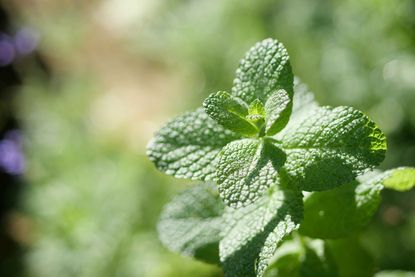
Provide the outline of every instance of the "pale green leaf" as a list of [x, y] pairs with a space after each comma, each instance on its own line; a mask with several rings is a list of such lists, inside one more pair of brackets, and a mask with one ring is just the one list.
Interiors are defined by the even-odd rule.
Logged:
[[265, 108], [263, 104], [259, 99], [255, 99], [254, 101], [250, 103], [248, 110], [248, 113], [251, 115], [258, 115], [264, 117], [265, 117]]
[[302, 217], [302, 193], [289, 190], [281, 190], [276, 188], [276, 190], [260, 199], [256, 202], [243, 208], [237, 209], [229, 208], [225, 210], [223, 238], [220, 243], [220, 257], [226, 277], [239, 277], [262, 276], [277, 248], [281, 244], [282, 240], [294, 230], [297, 229]]
[[277, 133], [283, 129], [287, 124], [289, 120], [292, 110], [292, 101], [288, 93], [284, 90], [278, 90], [269, 96], [269, 97], [265, 104], [266, 119], [265, 121], [266, 127], [265, 131], [267, 135], [273, 135]]
[[254, 125], [245, 119], [248, 114], [248, 107], [246, 103], [224, 91], [220, 91], [212, 94], [202, 102], [206, 112], [210, 117], [223, 126], [228, 129], [235, 132], [249, 136], [252, 136], [258, 133], [258, 130], [255, 125]]
[[334, 239], [344, 237], [352, 234], [366, 226], [371, 219], [378, 208], [381, 200], [380, 194], [383, 187], [379, 184], [371, 182], [363, 183], [359, 184], [356, 180], [352, 182], [341, 186], [331, 190], [320, 192], [314, 192], [305, 199], [304, 206], [305, 210], [304, 215], [304, 219], [300, 227], [300, 233], [310, 237], [328, 239]]
[[219, 254], [218, 249], [219, 242], [221, 238], [220, 233], [223, 226], [222, 215], [224, 211], [224, 205], [213, 185], [207, 184], [200, 184], [185, 191], [173, 198], [171, 202], [166, 205], [163, 210], [158, 225], [158, 231], [161, 242], [170, 250], [208, 262], [214, 263], [218, 263]]
[[400, 167], [402, 168], [398, 168], [386, 171], [387, 172], [383, 173], [381, 178], [383, 179], [382, 184], [383, 184], [385, 188], [392, 189], [399, 191], [407, 191], [411, 189], [415, 186], [415, 168], [405, 167]]
[[224, 128], [212, 119], [201, 108], [193, 112], [189, 112], [170, 121], [156, 134], [147, 147], [147, 154], [154, 163], [158, 169], [169, 175], [172, 175], [178, 178], [186, 178], [196, 180], [211, 180], [214, 178], [218, 154], [223, 146], [241, 136]]
[[240, 64], [236, 72], [236, 76], [232, 90], [232, 94], [242, 99], [248, 104], [258, 98], [264, 104], [271, 94], [279, 89], [283, 89], [287, 91], [291, 98], [293, 93], [293, 76], [290, 65], [288, 53], [282, 43], [272, 39], [265, 39], [254, 46], [249, 50]]
[[306, 191], [317, 191], [329, 189], [351, 181], [359, 174], [375, 167], [384, 159], [386, 148], [386, 138], [377, 126], [369, 118], [359, 111], [349, 107], [339, 107], [335, 108], [325, 107], [316, 108], [301, 121], [286, 130], [282, 139], [282, 147], [287, 156], [287, 160], [284, 166], [284, 178]]
[[240, 207], [250, 203], [256, 200], [267, 190], [269, 186], [275, 183], [278, 169], [284, 164], [285, 158], [285, 154], [278, 148], [269, 141], [261, 139], [243, 139], [232, 142], [225, 146], [220, 154], [220, 158], [217, 167], [217, 179], [219, 191], [222, 198], [226, 204], [232, 207]]
[[256, 98], [249, 106], [248, 110], [248, 114], [246, 117], [249, 121], [255, 124], [260, 131], [265, 121], [265, 110], [264, 106], [260, 100]]

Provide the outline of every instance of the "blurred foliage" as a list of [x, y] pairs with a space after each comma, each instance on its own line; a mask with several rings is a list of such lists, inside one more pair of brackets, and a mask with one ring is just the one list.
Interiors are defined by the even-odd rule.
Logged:
[[173, 182], [150, 170], [150, 165], [142, 155], [129, 151], [125, 146], [114, 141], [110, 142], [93, 133], [91, 123], [84, 114], [96, 89], [92, 77], [87, 74], [82, 76], [66, 76], [52, 85], [38, 79], [33, 80], [27, 79], [23, 93], [22, 113], [25, 118], [26, 144], [29, 168], [27, 174], [32, 179], [26, 195], [26, 208], [34, 219], [35, 229], [35, 246], [26, 258], [33, 276], [175, 276], [179, 274], [191, 276], [197, 273], [203, 276], [209, 276], [209, 268], [200, 263], [192, 262], [184, 263], [177, 257], [162, 248], [154, 231], [161, 206], [178, 187], [171, 184]]
[[[20, 219], [30, 220], [29, 231], [17, 237], [30, 250], [25, 257], [28, 276], [221, 276], [219, 269], [171, 253], [161, 246], [155, 233], [155, 224], [163, 204], [184, 185], [157, 172], [144, 155], [145, 145], [154, 130], [175, 113], [198, 106], [204, 97], [218, 89], [229, 88], [239, 59], [250, 46], [266, 37], [274, 37], [283, 42], [289, 51], [294, 71], [315, 93], [321, 104], [350, 105], [367, 112], [389, 136], [388, 158], [382, 166], [386, 168], [402, 165], [415, 166], [415, 0], [283, 1], [157, 0], [47, 1], [3, 0], [17, 26], [24, 24], [31, 26], [40, 33], [39, 59], [19, 61], [16, 65], [25, 78], [20, 93], [20, 115], [23, 123], [27, 158], [27, 190], [22, 199], [26, 215], [19, 215]], [[372, 224], [361, 236], [362, 242], [376, 259], [378, 269], [392, 269], [415, 270], [415, 191], [403, 194], [392, 192], [384, 194], [384, 204]]]

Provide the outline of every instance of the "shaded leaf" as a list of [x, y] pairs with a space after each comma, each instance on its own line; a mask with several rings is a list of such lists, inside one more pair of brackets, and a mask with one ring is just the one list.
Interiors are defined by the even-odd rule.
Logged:
[[300, 233], [310, 237], [327, 239], [330, 238], [340, 238], [350, 235], [366, 226], [376, 211], [380, 203], [381, 199], [380, 193], [382, 189], [381, 185], [369, 182], [360, 184], [355, 181], [331, 190], [320, 192], [315, 192], [308, 196], [304, 203], [305, 210], [304, 215], [304, 219], [300, 227]]
[[201, 184], [186, 190], [172, 199], [172, 201], [165, 206], [161, 215], [158, 225], [159, 238], [164, 245], [171, 250], [185, 255], [194, 257], [210, 263], [218, 263], [219, 259], [218, 245], [221, 238], [220, 233], [223, 226], [222, 215], [224, 211], [224, 205], [213, 185], [207, 184]]
[[375, 270], [375, 263], [373, 258], [370, 254], [360, 243], [354, 236], [350, 238], [333, 240], [326, 242], [335, 261], [339, 275], [339, 277], [370, 277], [374, 276]]
[[237, 209], [229, 208], [225, 210], [223, 238], [220, 243], [220, 256], [224, 271], [226, 276], [243, 276], [247, 277], [254, 276], [263, 276], [264, 272], [276, 250], [284, 238], [297, 228], [302, 217], [302, 193], [289, 190], [282, 190], [275, 188], [275, 191], [265, 196], [256, 202], [243, 208]]

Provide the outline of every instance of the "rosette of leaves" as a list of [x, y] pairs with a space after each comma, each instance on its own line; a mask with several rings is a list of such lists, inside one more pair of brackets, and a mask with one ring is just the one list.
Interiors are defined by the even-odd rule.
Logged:
[[[220, 263], [226, 276], [262, 276], [278, 247], [289, 234], [299, 228], [304, 214], [311, 219], [314, 215], [306, 209], [317, 209], [320, 202], [312, 199], [343, 197], [343, 193], [353, 200], [359, 200], [355, 210], [344, 208], [341, 212], [355, 212], [355, 219], [350, 221], [357, 229], [368, 220], [360, 218], [360, 213], [371, 216], [379, 201], [380, 181], [389, 177], [373, 181], [367, 187], [358, 183], [355, 178], [382, 163], [386, 150], [386, 138], [379, 128], [365, 114], [351, 107], [321, 107], [315, 102], [312, 94], [298, 80], [294, 81], [287, 51], [281, 43], [272, 39], [266, 39], [251, 48], [241, 62], [237, 70], [233, 86], [230, 92], [221, 91], [211, 94], [203, 103], [203, 107], [173, 119], [158, 132], [148, 146], [147, 153], [158, 169], [172, 176], [194, 180], [209, 181], [215, 185], [201, 184], [184, 192], [167, 205], [160, 219], [159, 232], [162, 242], [172, 250], [207, 261]], [[330, 231], [311, 232], [313, 225], [299, 229], [303, 234], [322, 238], [337, 236]], [[343, 228], [338, 237], [353, 232], [353, 228]], [[302, 191], [312, 192], [304, 203]], [[406, 171], [405, 176], [413, 184]], [[326, 191], [335, 195], [325, 195]], [[406, 188], [412, 185], [402, 185]]]

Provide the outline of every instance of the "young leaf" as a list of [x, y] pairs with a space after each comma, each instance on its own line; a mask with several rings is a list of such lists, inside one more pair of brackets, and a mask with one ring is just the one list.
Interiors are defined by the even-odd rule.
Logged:
[[266, 120], [266, 127], [265, 131], [267, 135], [273, 135], [277, 133], [283, 129], [287, 124], [291, 114], [292, 110], [292, 101], [288, 93], [284, 90], [279, 90], [271, 95], [268, 99], [265, 104]]
[[220, 154], [220, 158], [217, 167], [217, 177], [218, 187], [221, 197], [227, 205], [236, 208], [246, 205], [255, 201], [267, 190], [269, 186], [275, 183], [278, 169], [285, 163], [285, 154], [278, 148], [270, 142], [266, 140], [254, 139], [243, 139], [232, 142], [225, 146]]
[[276, 250], [284, 238], [297, 228], [302, 217], [302, 196], [300, 192], [276, 189], [272, 194], [267, 195], [250, 205], [239, 209], [225, 208], [223, 238], [220, 243], [220, 257], [223, 267], [226, 276], [233, 277], [242, 276], [246, 277], [257, 276], [263, 276], [264, 272]]
[[381, 199], [380, 193], [382, 189], [382, 185], [371, 182], [359, 184], [357, 181], [355, 181], [331, 190], [320, 192], [315, 192], [306, 198], [304, 204], [305, 210], [304, 215], [304, 219], [300, 227], [300, 233], [310, 237], [326, 239], [335, 239], [344, 237], [350, 235], [366, 226], [376, 211], [380, 203]]
[[244, 135], [251, 136], [257, 134], [259, 130], [251, 123], [244, 118], [248, 115], [248, 107], [246, 103], [224, 91], [219, 91], [219, 92], [211, 94], [203, 103], [204, 108], [206, 113], [213, 119], [226, 128], [230, 130]]
[[259, 115], [263, 117], [265, 117], [265, 110], [264, 106], [260, 100], [259, 99], [255, 99], [254, 101], [250, 103], [248, 110], [248, 113], [251, 115]]
[[256, 99], [250, 104], [248, 110], [248, 114], [246, 117], [249, 121], [255, 124], [256, 124], [257, 128], [261, 131], [260, 128], [261, 129], [265, 121], [264, 122], [265, 116], [265, 109], [262, 103], [259, 99]]
[[267, 39], [258, 43], [248, 51], [244, 58], [241, 62], [236, 72], [236, 76], [232, 90], [232, 94], [242, 99], [248, 104], [258, 98], [264, 104], [271, 94], [279, 89], [283, 89], [287, 91], [291, 98], [293, 94], [293, 76], [289, 60], [288, 54], [282, 43], [272, 39]]
[[222, 216], [224, 209], [224, 205], [213, 185], [207, 184], [200, 184], [185, 191], [173, 198], [171, 202], [164, 207], [158, 226], [159, 237], [162, 243], [169, 249], [180, 253], [184, 255], [191, 256], [204, 261], [212, 263], [219, 263], [219, 255], [218, 246], [221, 238], [220, 232], [223, 227]]
[[166, 124], [155, 136], [149, 144], [147, 148], [147, 154], [152, 162], [154, 162], [157, 168], [169, 175], [172, 175], [178, 178], [186, 178], [196, 180], [210, 180], [214, 179], [217, 160], [217, 156], [223, 146], [236, 139], [240, 139], [240, 135], [227, 130], [213, 120], [200, 108], [194, 112], [190, 112], [176, 118]]
[[351, 181], [359, 174], [380, 164], [384, 157], [386, 150], [386, 138], [377, 126], [369, 118], [359, 111], [349, 107], [339, 107], [335, 108], [325, 107], [319, 107], [301, 121], [294, 125], [284, 132], [282, 148], [287, 155], [287, 160], [283, 168], [289, 181], [306, 191], [319, 191], [329, 189]]

